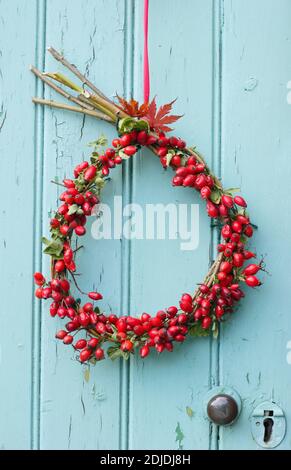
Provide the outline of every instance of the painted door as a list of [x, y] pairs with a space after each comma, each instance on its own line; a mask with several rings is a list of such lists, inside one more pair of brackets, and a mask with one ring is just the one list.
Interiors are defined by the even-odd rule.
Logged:
[[[105, 124], [57, 110], [35, 108], [31, 102], [32, 95], [54, 97], [28, 71], [30, 62], [44, 70], [57, 67], [44, 52], [49, 44], [61, 50], [110, 97], [117, 93], [142, 98], [142, 0], [80, 0], [0, 0], [0, 75], [1, 263], [0, 447], [4, 449], [159, 449], [258, 449], [251, 435], [250, 416], [254, 406], [270, 398], [281, 406], [287, 417], [287, 433], [279, 449], [291, 448], [291, 318], [289, 302], [291, 252], [290, 247], [291, 108], [288, 93], [291, 77], [291, 2], [287, 0], [163, 0], [151, 1], [149, 33], [152, 90], [161, 104], [177, 97], [176, 112], [185, 116], [176, 126], [177, 133], [198, 147], [227, 187], [240, 187], [249, 201], [251, 214], [259, 228], [253, 240], [259, 254], [265, 255], [270, 276], [265, 276], [265, 284], [257, 291], [249, 292], [239, 310], [222, 330], [218, 340], [189, 340], [173, 353], [149, 358], [144, 363], [136, 357], [128, 363], [106, 361], [90, 369], [72, 360], [72, 351], [54, 341], [56, 323], [33, 297], [32, 275], [35, 270], [48, 269], [48, 262], [41, 254], [40, 235], [47, 234], [48, 214], [55, 207], [59, 189], [49, 181], [70, 174], [74, 164], [90, 152], [85, 145], [103, 132], [111, 138], [115, 132]], [[89, 233], [81, 259], [82, 284], [100, 286], [105, 297], [104, 308], [119, 314], [152, 312], [176, 302], [180, 292], [190, 291], [202, 278], [214, 249], [214, 239], [207, 216], [200, 209], [199, 220], [200, 243], [195, 251], [181, 251], [180, 240], [94, 240]], [[155, 158], [147, 152], [143, 152], [113, 175], [103, 200], [112, 205], [115, 196], [122, 196], [124, 203], [195, 203], [191, 191], [173, 189], [170, 184], [171, 174], [163, 172]], [[204, 398], [208, 390], [215, 385], [232, 386], [242, 397], [242, 413], [236, 424], [227, 428], [217, 428], [204, 417]]]

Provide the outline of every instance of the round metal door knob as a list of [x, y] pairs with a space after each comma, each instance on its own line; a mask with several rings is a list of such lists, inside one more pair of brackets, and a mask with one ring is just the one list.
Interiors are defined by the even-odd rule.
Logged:
[[214, 396], [208, 401], [207, 408], [207, 413], [208, 417], [211, 421], [217, 425], [227, 426], [233, 423], [237, 419], [240, 410], [237, 402], [233, 396], [223, 393], [221, 393]]

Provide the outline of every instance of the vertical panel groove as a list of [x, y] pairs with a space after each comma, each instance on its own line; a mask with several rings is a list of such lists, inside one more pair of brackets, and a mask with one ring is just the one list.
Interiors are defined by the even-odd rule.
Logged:
[[[123, 83], [124, 95], [128, 98], [132, 96], [133, 90], [133, 79], [134, 31], [133, 27], [134, 21], [134, 0], [129, 0], [125, 2], [124, 29], [124, 78]], [[129, 394], [130, 372], [129, 362], [121, 361], [120, 366], [120, 433], [119, 437], [120, 443], [120, 448], [124, 450], [128, 449], [129, 421]], [[122, 237], [121, 278], [121, 291], [122, 295], [121, 302], [121, 310], [122, 314], [130, 314], [130, 283], [131, 261], [131, 252], [130, 241]], [[129, 204], [132, 199], [132, 159], [128, 159], [122, 167], [122, 195], [123, 205]]]
[[[33, 218], [34, 230], [33, 245], [34, 249], [33, 254], [33, 263], [34, 271], [41, 271], [42, 267], [41, 233], [42, 229], [43, 207], [42, 191], [43, 187], [43, 166], [44, 144], [44, 109], [38, 105], [35, 109], [34, 136], [35, 140], [34, 151], [35, 172], [34, 173], [34, 211]], [[41, 346], [41, 309], [39, 301], [34, 296], [34, 292], [32, 292], [33, 298], [32, 327], [32, 366], [31, 409], [31, 449], [39, 449], [40, 427], [40, 388]], [[38, 68], [44, 69], [45, 59], [46, 27], [46, 0], [37, 0], [36, 17], [36, 32], [35, 63]], [[42, 83], [38, 80], [35, 81], [35, 95], [43, 97], [44, 91]]]
[[[223, 13], [223, 0], [217, 1], [213, 0], [213, 73], [212, 94], [213, 98], [212, 113], [212, 168], [215, 174], [220, 178], [221, 176], [221, 114], [222, 70], [222, 35]], [[210, 359], [210, 376], [209, 387], [219, 385], [220, 353], [220, 337], [216, 339], [211, 338]], [[219, 440], [219, 428], [210, 423], [210, 436], [209, 449], [217, 449]], [[219, 241], [219, 231], [212, 228], [210, 252], [211, 260], [215, 259], [217, 250], [217, 244]]]

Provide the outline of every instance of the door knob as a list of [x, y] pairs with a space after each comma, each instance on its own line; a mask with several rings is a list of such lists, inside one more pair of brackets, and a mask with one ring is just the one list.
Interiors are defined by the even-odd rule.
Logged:
[[234, 390], [223, 387], [212, 389], [212, 390], [208, 392], [208, 400], [206, 406], [206, 412], [208, 419], [217, 425], [224, 426], [230, 425], [235, 422], [238, 417], [240, 413], [241, 407], [241, 401], [239, 395]]

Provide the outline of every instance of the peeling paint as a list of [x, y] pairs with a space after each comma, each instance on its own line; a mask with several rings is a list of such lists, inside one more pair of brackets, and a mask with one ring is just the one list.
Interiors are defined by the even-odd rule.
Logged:
[[90, 369], [88, 366], [84, 371], [84, 378], [87, 383], [89, 382], [90, 378]]
[[1, 123], [0, 124], [0, 132], [1, 132], [5, 122], [7, 118], [7, 111], [5, 110], [3, 118]]
[[181, 429], [180, 424], [181, 423], [177, 422], [177, 425], [175, 429], [176, 437], [175, 441], [178, 442], [178, 448], [179, 450], [183, 450], [183, 445], [182, 443], [185, 437], [183, 431]]
[[244, 87], [244, 91], [245, 91], [249, 92], [254, 90], [257, 86], [258, 84], [258, 80], [255, 78], [254, 77], [250, 77], [245, 83]]
[[80, 398], [81, 402], [84, 416], [86, 413], [85, 405], [84, 402], [82, 394]]
[[68, 449], [70, 449], [71, 441], [72, 424], [72, 415], [70, 415], [69, 429], [68, 432]]
[[186, 406], [186, 412], [190, 419], [192, 419], [194, 417], [194, 413], [193, 409], [189, 406]]

